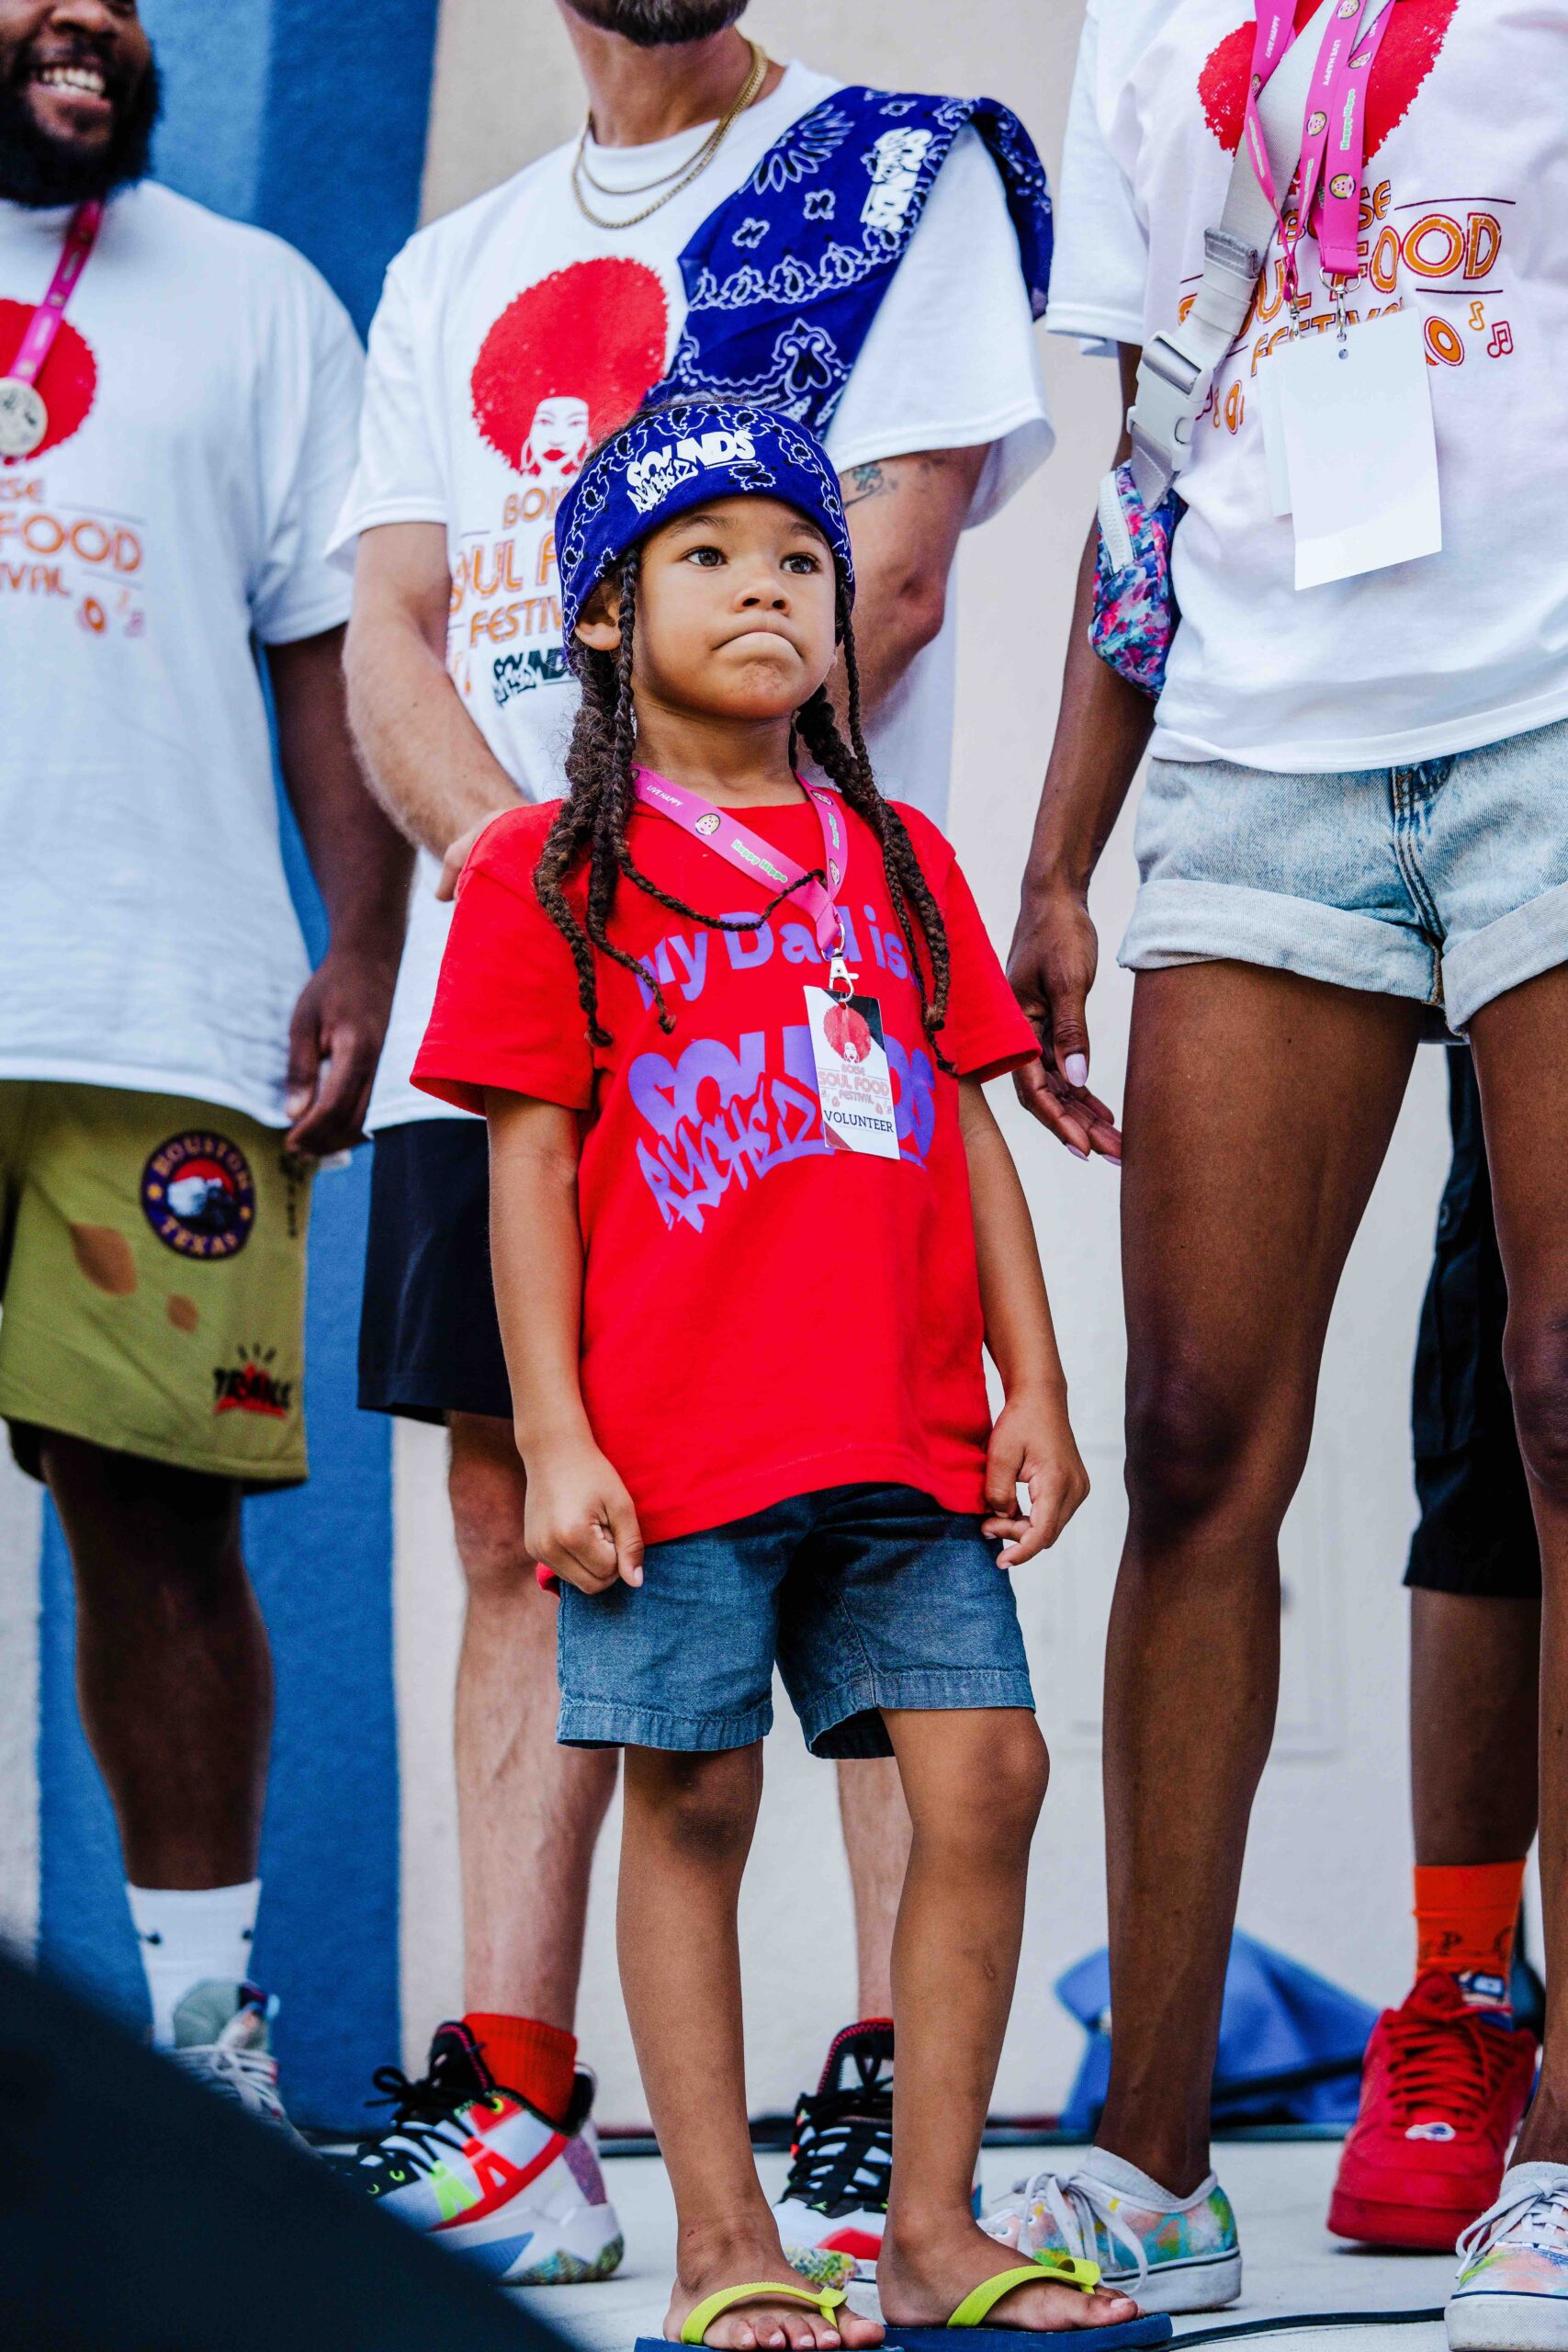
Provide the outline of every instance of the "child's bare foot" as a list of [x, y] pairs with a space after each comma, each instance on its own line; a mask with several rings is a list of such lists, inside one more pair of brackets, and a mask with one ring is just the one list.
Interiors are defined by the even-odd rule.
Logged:
[[[883, 2328], [839, 2302], [828, 2319], [811, 2302], [759, 2295], [715, 2317], [704, 2333], [703, 2343], [730, 2352], [869, 2352], [883, 2343]], [[665, 2337], [679, 2341], [684, 2322], [696, 2307], [725, 2288], [758, 2280], [796, 2286], [815, 2302], [824, 2290], [792, 2271], [769, 2213], [753, 2234], [695, 2245], [683, 2239], [679, 2257], [680, 2267], [664, 2327]]]
[[[896, 2339], [897, 2326], [942, 2326], [974, 2289], [1006, 2270], [1021, 2267], [1017, 2254], [961, 2218], [943, 2231], [886, 2232], [877, 2271], [877, 2285], [884, 2316]], [[1036, 2332], [1056, 2332], [1125, 2324], [1140, 2316], [1137, 2303], [1120, 2292], [1101, 2288], [1091, 2292], [1053, 2280], [1043, 2267], [1038, 2284], [1024, 2282], [1000, 2298], [982, 2324], [987, 2326]]]

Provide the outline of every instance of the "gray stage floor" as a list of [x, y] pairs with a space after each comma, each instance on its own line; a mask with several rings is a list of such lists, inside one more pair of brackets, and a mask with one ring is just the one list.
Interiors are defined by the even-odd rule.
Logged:
[[[1238, 2211], [1246, 2276], [1243, 2301], [1224, 2313], [1177, 2323], [1179, 2334], [1229, 2322], [1304, 2312], [1391, 2311], [1442, 2305], [1454, 2268], [1449, 2257], [1376, 2256], [1344, 2245], [1327, 2234], [1322, 2223], [1338, 2152], [1337, 2143], [1233, 2144], [1222, 2150], [1221, 2176]], [[673, 2214], [663, 2167], [652, 2158], [610, 2159], [605, 2169], [626, 2236], [626, 2261], [615, 2279], [600, 2285], [533, 2290], [518, 2299], [597, 2352], [628, 2352], [634, 2336], [660, 2333], [672, 2258]], [[1328, 2344], [1355, 2345], [1375, 2352], [1444, 2352], [1445, 2332], [1436, 2324], [1384, 2329], [1347, 2328], [1297, 2335], [1287, 2331], [1256, 2340], [1284, 2352], [1290, 2347]], [[1046, 2159], [1027, 2149], [987, 2151], [983, 2173], [987, 2199]], [[783, 2182], [786, 2161], [781, 2156], [759, 2160], [770, 2193]], [[1061, 2171], [1071, 2170], [1075, 2152], [1060, 2148], [1049, 2157]], [[873, 2290], [856, 2289], [853, 2300], [868, 2312], [875, 2309]]]

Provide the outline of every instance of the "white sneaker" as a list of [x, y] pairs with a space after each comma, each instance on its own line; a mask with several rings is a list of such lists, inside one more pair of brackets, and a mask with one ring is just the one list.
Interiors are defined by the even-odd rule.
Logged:
[[1516, 2165], [1505, 2174], [1498, 2198], [1459, 2238], [1460, 2270], [1445, 2312], [1450, 2352], [1556, 2352], [1568, 2346], [1568, 2164], [1537, 2162]]
[[802, 2093], [796, 2106], [790, 2173], [773, 2212], [788, 2262], [798, 2273], [821, 2285], [837, 2286], [874, 2278], [886, 2222], [892, 2150], [893, 2028], [889, 2020], [876, 2019], [848, 2027], [834, 2038], [816, 2092]]
[[1014, 2183], [1011, 2193], [981, 2219], [986, 2233], [1031, 2259], [1056, 2254], [1098, 2263], [1104, 2286], [1132, 2295], [1145, 2313], [1187, 2313], [1221, 2309], [1240, 2296], [1242, 2271], [1235, 2219], [1228, 2199], [1213, 2173], [1186, 2200], [1168, 2199], [1156, 2183], [1116, 2157], [1092, 2150], [1081, 2168], [1065, 2177], [1046, 2169]]
[[469, 2258], [497, 2283], [508, 2289], [604, 2279], [618, 2267], [624, 2252], [620, 2225], [607, 2195], [589, 2113], [595, 2084], [587, 2069], [578, 2070], [570, 2112], [557, 2122], [495, 2081], [472, 2030], [459, 2021], [437, 2029], [425, 2077], [411, 2082], [398, 2068], [381, 2068], [374, 2078], [396, 2109], [391, 2127], [349, 2148], [320, 2151], [339, 2176], [433, 2240]]
[[204, 1980], [185, 1996], [174, 2011], [175, 2044], [168, 2055], [195, 2079], [263, 2120], [297, 2137], [279, 2098], [277, 2064], [270, 2052], [269, 2018], [276, 2005], [253, 1984], [222, 1980]]

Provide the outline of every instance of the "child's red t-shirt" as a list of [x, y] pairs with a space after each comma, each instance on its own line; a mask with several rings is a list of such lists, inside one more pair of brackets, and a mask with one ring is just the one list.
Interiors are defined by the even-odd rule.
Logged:
[[[728, 934], [684, 921], [623, 879], [612, 911], [612, 936], [659, 975], [676, 1029], [664, 1035], [649, 990], [611, 959], [595, 953], [600, 1020], [614, 1042], [592, 1047], [568, 944], [536, 902], [532, 876], [558, 802], [522, 808], [490, 825], [464, 871], [432, 1018], [413, 1073], [416, 1085], [464, 1110], [481, 1111], [489, 1087], [541, 1098], [584, 1113], [579, 1196], [585, 1258], [581, 1387], [594, 1437], [626, 1484], [650, 1542], [715, 1527], [798, 1494], [856, 1482], [908, 1484], [958, 1512], [980, 1511], [989, 1427], [973, 1221], [955, 1080], [940, 1070], [921, 1032], [919, 1001], [874, 834], [848, 808], [849, 864], [840, 900], [858, 992], [879, 998], [901, 1146], [897, 1160], [829, 1148], [822, 1127], [803, 988], [828, 982], [810, 923], [781, 907], [760, 932]], [[1038, 1046], [1012, 996], [948, 842], [918, 811], [900, 810], [945, 921], [953, 977], [942, 1049], [961, 1075], [993, 1076], [1031, 1059]], [[724, 916], [758, 912], [761, 901], [727, 862], [663, 817], [637, 809], [627, 842], [640, 870], [686, 904]], [[821, 863], [819, 820], [805, 803], [746, 811], [751, 830], [808, 867]], [[581, 917], [587, 884], [581, 871], [567, 887]]]

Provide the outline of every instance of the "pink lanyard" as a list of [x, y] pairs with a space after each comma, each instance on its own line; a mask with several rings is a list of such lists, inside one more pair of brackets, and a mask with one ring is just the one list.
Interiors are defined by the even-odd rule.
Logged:
[[1294, 0], [1256, 0], [1258, 22], [1244, 127], [1261, 188], [1280, 219], [1288, 298], [1294, 300], [1297, 275], [1296, 250], [1316, 204], [1320, 265], [1325, 275], [1354, 278], [1359, 274], [1359, 197], [1365, 145], [1366, 99], [1372, 64], [1393, 16], [1395, 0], [1366, 0], [1372, 19], [1358, 41], [1364, 0], [1339, 0], [1326, 25], [1307, 94], [1300, 163], [1300, 191], [1294, 231], [1286, 230], [1258, 115], [1257, 97], [1293, 41]]
[[834, 900], [847, 873], [847, 838], [834, 795], [799, 780], [817, 812], [821, 826], [827, 886], [786, 854], [761, 839], [734, 815], [648, 769], [637, 769], [635, 788], [640, 804], [668, 818], [750, 878], [771, 886], [778, 892], [791, 891], [811, 921], [821, 955], [841, 964], [845, 932]]
[[69, 299], [86, 266], [98, 233], [104, 212], [104, 202], [94, 199], [76, 208], [68, 225], [62, 252], [45, 297], [30, 319], [16, 357], [6, 372], [7, 379], [35, 386], [56, 340]]

